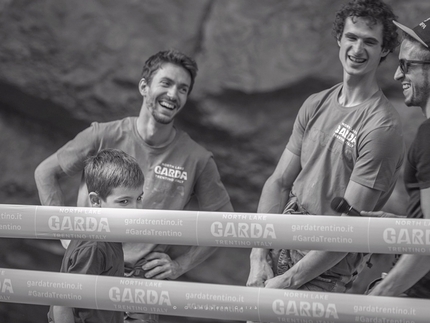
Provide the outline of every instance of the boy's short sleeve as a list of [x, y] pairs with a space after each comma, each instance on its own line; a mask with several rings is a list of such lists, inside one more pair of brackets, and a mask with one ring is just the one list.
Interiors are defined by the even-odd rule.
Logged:
[[102, 274], [105, 270], [105, 265], [106, 261], [103, 251], [95, 245], [90, 246], [86, 246], [82, 248], [77, 249], [70, 258], [67, 270], [68, 273], [83, 274], [98, 275]]

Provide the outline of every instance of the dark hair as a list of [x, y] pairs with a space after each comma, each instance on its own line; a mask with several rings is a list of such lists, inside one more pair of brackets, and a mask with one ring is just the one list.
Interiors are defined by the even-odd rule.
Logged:
[[[337, 12], [333, 24], [333, 28], [332, 32], [336, 39], [340, 40], [344, 30], [345, 22], [348, 17], [355, 18], [361, 17], [369, 20], [369, 23], [374, 25], [380, 22], [383, 27], [383, 42], [382, 49], [392, 53], [399, 44], [397, 28], [392, 21], [397, 19], [390, 6], [379, 0], [353, 0], [346, 4]], [[381, 58], [382, 62], [386, 57], [386, 56]]]
[[143, 187], [144, 181], [144, 176], [140, 167], [134, 158], [120, 150], [116, 149], [104, 149], [97, 153], [97, 155], [90, 157], [85, 161], [84, 174], [87, 187], [89, 192], [95, 192], [105, 201], [113, 189], [119, 187], [134, 188]]
[[189, 72], [191, 78], [191, 82], [189, 90], [188, 95], [190, 94], [193, 88], [194, 82], [197, 75], [198, 67], [196, 62], [191, 58], [182, 53], [177, 50], [164, 50], [166, 51], [161, 51], [153, 55], [145, 62], [141, 76], [150, 84], [152, 80], [154, 73], [160, 69], [163, 64], [167, 63], [171, 63], [182, 67]]

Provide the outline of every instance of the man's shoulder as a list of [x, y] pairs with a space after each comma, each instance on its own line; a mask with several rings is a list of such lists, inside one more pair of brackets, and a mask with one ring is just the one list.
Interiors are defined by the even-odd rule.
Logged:
[[180, 146], [182, 149], [186, 149], [186, 151], [190, 154], [203, 157], [208, 157], [212, 156], [212, 153], [204, 147], [189, 136], [189, 134], [179, 129], [177, 129], [177, 139], [176, 144]]
[[305, 103], [310, 104], [317, 104], [325, 101], [333, 96], [333, 94], [337, 93], [342, 85], [342, 83], [337, 83], [331, 87], [309, 95], [305, 102]]
[[386, 126], [402, 128], [401, 116], [392, 103], [384, 94], [381, 90], [379, 95], [374, 98], [368, 105], [368, 116], [373, 119], [376, 124], [375, 126], [388, 127]]
[[89, 128], [90, 132], [91, 133], [98, 137], [102, 137], [105, 139], [112, 138], [116, 138], [124, 136], [125, 134], [134, 132], [137, 117], [127, 117], [125, 118], [111, 121], [103, 122], [92, 122]]
[[105, 129], [126, 128], [131, 128], [135, 125], [137, 117], [126, 117], [126, 118], [114, 120], [110, 121], [100, 122], [95, 121], [91, 123], [91, 126], [100, 128], [101, 129]]

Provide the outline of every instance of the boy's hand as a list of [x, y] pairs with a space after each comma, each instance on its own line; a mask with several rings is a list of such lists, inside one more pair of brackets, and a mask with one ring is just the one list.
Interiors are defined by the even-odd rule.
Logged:
[[178, 263], [170, 258], [170, 256], [164, 253], [160, 252], [153, 252], [149, 254], [144, 258], [147, 260], [146, 264], [142, 266], [143, 270], [148, 271], [145, 275], [145, 278], [158, 279], [175, 279], [179, 277], [181, 273], [180, 267]]

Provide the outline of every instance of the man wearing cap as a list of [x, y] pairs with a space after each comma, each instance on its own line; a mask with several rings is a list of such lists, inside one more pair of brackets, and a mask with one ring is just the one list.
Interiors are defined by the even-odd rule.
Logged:
[[[342, 215], [331, 210], [331, 202], [336, 196], [344, 197], [355, 209], [380, 210], [392, 192], [403, 160], [404, 150], [400, 117], [380, 89], [376, 79], [377, 67], [398, 44], [396, 28], [392, 22], [395, 17], [390, 7], [381, 1], [369, 0], [354, 0], [345, 5], [336, 14], [333, 32], [339, 47], [339, 58], [343, 67], [343, 81], [329, 89], [310, 96], [303, 104], [296, 119], [291, 137], [274, 172], [264, 185], [257, 212], [268, 213], [295, 213], [321, 215]], [[247, 285], [271, 288], [296, 289], [331, 292], [345, 292], [352, 283], [364, 261], [364, 255], [360, 253], [334, 252], [314, 250], [292, 250], [282, 249], [279, 254], [263, 249], [253, 249], [250, 256], [251, 266]], [[338, 233], [338, 237], [347, 235]]]
[[[421, 218], [430, 219], [430, 148], [429, 144], [430, 132], [430, 18], [418, 24], [415, 28], [411, 29], [397, 22], [393, 22], [403, 31], [404, 35], [399, 54], [399, 66], [395, 73], [394, 78], [402, 83], [406, 106], [419, 106], [427, 120], [420, 125], [410, 148], [405, 162], [404, 181], [409, 198], [407, 217], [412, 218]], [[399, 296], [404, 295], [417, 298], [430, 298], [430, 256], [403, 254], [393, 268], [383, 280], [370, 291], [369, 295]], [[388, 216], [382, 212], [361, 212], [363, 216]]]

